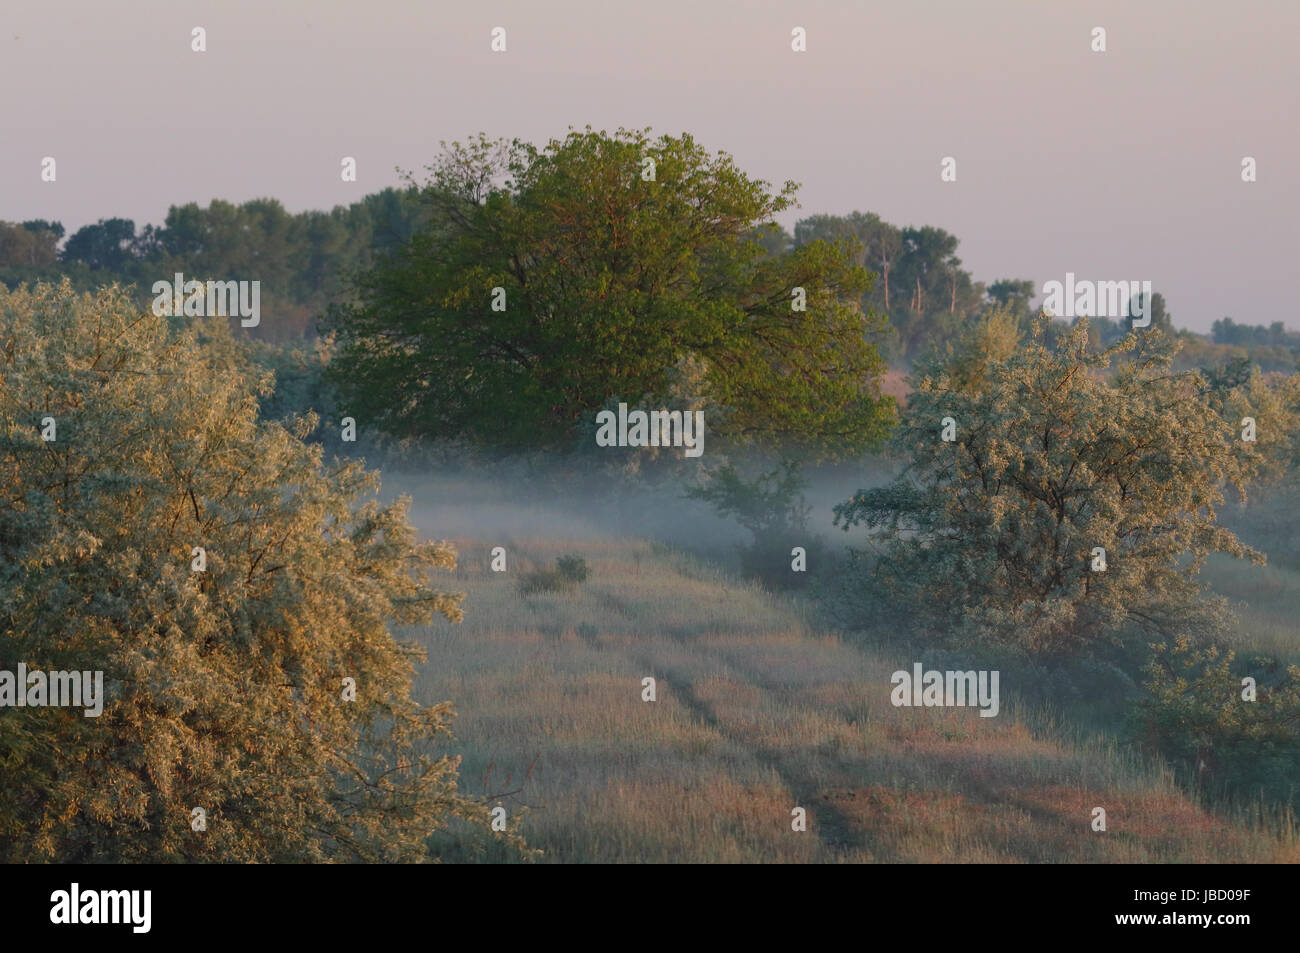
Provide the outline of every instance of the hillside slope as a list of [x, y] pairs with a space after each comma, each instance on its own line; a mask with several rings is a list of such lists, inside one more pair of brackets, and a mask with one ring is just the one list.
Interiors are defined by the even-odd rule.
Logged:
[[[1021, 710], [1005, 685], [1000, 715], [981, 719], [976, 709], [896, 708], [890, 704], [890, 674], [914, 662], [889, 650], [866, 651], [811, 628], [795, 606], [659, 543], [599, 537], [585, 526], [580, 538], [453, 539], [461, 557], [453, 585], [466, 592], [464, 624], [439, 624], [415, 634], [430, 652], [416, 684], [422, 702], [453, 701], [463, 789], [479, 796], [519, 790], [500, 801], [513, 813], [526, 806], [525, 837], [552, 862], [1297, 862], [1300, 846], [1207, 814], [1180, 792], [1167, 773], [1114, 743], [1079, 742], [1038, 713]], [[576, 594], [521, 595], [520, 574], [572, 551], [586, 558], [592, 577]], [[507, 546], [508, 573], [489, 571], [490, 546]], [[791, 809], [807, 809], [808, 831], [791, 831]], [[1092, 808], [1106, 808], [1108, 831], [1091, 831]], [[656, 678], [657, 701], [641, 701], [643, 677]]]

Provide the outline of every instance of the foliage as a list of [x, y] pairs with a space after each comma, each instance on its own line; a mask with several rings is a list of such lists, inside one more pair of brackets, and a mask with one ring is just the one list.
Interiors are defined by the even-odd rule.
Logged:
[[854, 212], [844, 216], [816, 215], [796, 223], [794, 242], [796, 248], [816, 240], [849, 243], [855, 263], [871, 268], [881, 280], [872, 282], [862, 298], [863, 309], [880, 309], [889, 316], [888, 343], [894, 358], [908, 359], [949, 336], [983, 306], [984, 286], [972, 279], [955, 253], [960, 240], [941, 229], [930, 226], [898, 228], [873, 213]]
[[574, 592], [589, 576], [589, 568], [582, 557], [575, 555], [557, 557], [554, 569], [540, 569], [524, 574], [519, 587], [524, 594], [534, 594], [542, 592]]
[[[1203, 785], [1217, 785], [1238, 791], [1261, 792], [1272, 798], [1295, 797], [1300, 791], [1300, 666], [1293, 665], [1283, 671], [1275, 661], [1261, 658], [1234, 675], [1234, 653], [1212, 645], [1197, 650], [1183, 637], [1155, 646], [1147, 671], [1147, 695], [1139, 705], [1134, 724], [1141, 739], [1170, 758]], [[1243, 698], [1243, 674], [1255, 678], [1257, 697], [1252, 701]]]
[[1283, 322], [1277, 320], [1268, 326], [1258, 325], [1238, 324], [1228, 316], [1212, 324], [1212, 338], [1215, 343], [1242, 347], [1265, 346], [1287, 348], [1293, 351], [1300, 349], [1300, 332], [1292, 331], [1286, 328]]
[[1258, 449], [1259, 465], [1254, 477], [1258, 483], [1276, 485], [1294, 474], [1300, 465], [1300, 375], [1265, 374], [1246, 358], [1238, 358], [1205, 374], [1205, 394], [1208, 402], [1223, 418], [1228, 426], [1243, 433], [1248, 419], [1254, 421], [1254, 446]]
[[[350, 407], [381, 428], [399, 435], [466, 436], [481, 444], [512, 449], [570, 445], [585, 421], [613, 399], [656, 401], [668, 391], [673, 370], [687, 357], [701, 361], [712, 399], [729, 410], [722, 427], [735, 440], [783, 440], [844, 450], [860, 449], [880, 439], [892, 416], [893, 402], [878, 393], [884, 363], [866, 338], [876, 319], [857, 306], [869, 278], [835, 246], [819, 241], [784, 254], [773, 254], [755, 240], [756, 230], [793, 203], [793, 182], [773, 194], [767, 183], [748, 178], [726, 154], [709, 154], [688, 135], [650, 139], [647, 133], [622, 130], [613, 135], [588, 129], [540, 147], [481, 137], [447, 147], [422, 191], [435, 223], [356, 280], [357, 303], [335, 309], [330, 323], [339, 333], [340, 353], [330, 370]], [[807, 312], [792, 310], [796, 286], [807, 290]], [[654, 179], [646, 180], [644, 160], [654, 160]]]
[[561, 577], [574, 583], [579, 584], [586, 581], [589, 576], [589, 569], [585, 561], [582, 557], [574, 555], [567, 555], [556, 558], [556, 570]]
[[[254, 371], [221, 322], [169, 328], [167, 319], [137, 310], [119, 287], [80, 296], [66, 283], [0, 294], [0, 666], [103, 671], [107, 701], [99, 718], [68, 708], [0, 708], [0, 856], [6, 861], [410, 861], [423, 857], [427, 838], [454, 816], [482, 823], [486, 810], [456, 793], [456, 759], [425, 754], [429, 742], [448, 737], [449, 703], [421, 707], [409, 694], [419, 648], [395, 641], [389, 625], [460, 619], [459, 596], [431, 587], [429, 573], [454, 568], [455, 552], [445, 544], [420, 543], [406, 518], [406, 500], [385, 506], [370, 500], [379, 480], [356, 463], [322, 464], [322, 451], [300, 439], [313, 423], [261, 421], [257, 400], [271, 388], [268, 374]], [[207, 810], [207, 831], [191, 831], [192, 808]], [[43, 442], [39, 428], [46, 415], [56, 421], [55, 440]], [[205, 550], [206, 571], [193, 571], [194, 546]], [[344, 700], [344, 678], [355, 678], [355, 701]]]
[[1033, 281], [1022, 279], [999, 279], [988, 286], [987, 293], [990, 301], [995, 305], [1009, 308], [1020, 318], [1030, 313], [1030, 300], [1036, 295], [1036, 289]]
[[751, 544], [740, 547], [741, 566], [745, 575], [757, 579], [774, 588], [797, 588], [809, 578], [805, 572], [793, 573], [791, 551], [796, 545], [804, 548], [811, 563], [818, 564], [823, 553], [821, 544], [808, 530], [808, 518], [812, 510], [801, 493], [808, 486], [797, 461], [787, 458], [774, 469], [746, 479], [732, 463], [725, 464], [709, 475], [707, 481], [687, 489], [685, 496], [712, 504], [719, 515], [725, 518], [732, 517], [752, 535]]
[[947, 374], [953, 388], [965, 393], [978, 393], [986, 388], [990, 370], [995, 364], [1012, 358], [1021, 342], [1020, 317], [1013, 304], [996, 307], [970, 322], [941, 348], [917, 362], [917, 373], [934, 377]]
[[35, 220], [16, 225], [0, 222], [0, 281], [11, 286], [66, 277], [84, 291], [115, 281], [135, 288], [136, 302], [144, 307], [151, 299], [152, 283], [183, 273], [187, 279], [260, 280], [264, 322], [252, 331], [252, 337], [283, 342], [312, 335], [315, 319], [323, 314], [329, 302], [344, 292], [343, 279], [350, 271], [368, 264], [372, 255], [402, 244], [425, 220], [426, 212], [412, 191], [391, 189], [368, 195], [349, 206], [291, 214], [275, 199], [256, 199], [239, 204], [215, 199], [205, 208], [193, 202], [171, 207], [163, 224], [138, 229], [131, 219], [110, 218], [83, 227], [69, 237], [61, 251], [56, 247], [64, 232], [62, 224]]
[[[1216, 522], [1227, 484], [1241, 493], [1263, 458], [1211, 405], [1199, 372], [1171, 373], [1172, 349], [1163, 334], [1131, 335], [1100, 355], [1089, 350], [1087, 322], [1074, 326], [1049, 349], [1044, 340], [1048, 322], [1041, 316], [1031, 340], [1010, 356], [992, 363], [977, 389], [942, 368], [919, 379], [894, 442], [894, 450], [911, 462], [903, 475], [889, 486], [862, 491], [836, 508], [836, 524], [872, 530], [878, 561], [858, 551], [855, 587], [867, 611], [891, 613], [898, 625], [935, 639], [1007, 642], [1046, 655], [1083, 653], [1118, 643], [1134, 631], [1207, 635], [1221, 630], [1227, 618], [1221, 602], [1204, 597], [1196, 576], [1210, 551], [1264, 560]], [[1096, 570], [1094, 548], [1105, 549], [1106, 569]], [[946, 417], [955, 429], [952, 442], [941, 439]], [[1112, 375], [1104, 376], [1113, 359], [1126, 358]]]
[[[9, 286], [68, 277], [77, 288], [91, 289], [113, 281], [138, 287], [142, 303], [152, 283], [176, 273], [226, 279], [244, 277], [263, 281], [266, 321], [249, 333], [262, 340], [289, 341], [315, 336], [315, 322], [334, 299], [347, 293], [347, 276], [372, 265], [376, 256], [402, 249], [416, 233], [434, 227], [433, 210], [415, 186], [369, 194], [348, 206], [290, 214], [275, 199], [256, 199], [239, 204], [214, 199], [206, 208], [192, 202], [171, 207], [163, 224], [137, 227], [132, 220], [116, 217], [83, 226], [63, 243], [64, 226], [56, 221], [0, 222], [0, 282]], [[876, 274], [859, 299], [863, 312], [876, 312], [866, 324], [867, 342], [894, 361], [907, 362], [943, 343], [989, 306], [1011, 308], [1027, 331], [1034, 319], [1028, 304], [1036, 293], [1033, 281], [1002, 278], [986, 286], [959, 265], [956, 237], [931, 226], [900, 228], [873, 214], [855, 211], [844, 215], [815, 214], [797, 222], [793, 236], [773, 220], [753, 225], [742, 236], [762, 248], [761, 258], [778, 259], [817, 240], [848, 247], [850, 260]], [[1211, 367], [1243, 355], [1267, 371], [1294, 371], [1300, 336], [1278, 320], [1266, 325], [1240, 324], [1227, 317], [1215, 322], [1211, 335], [1178, 332], [1185, 345], [1178, 361], [1186, 367]], [[1129, 319], [1091, 318], [1093, 347], [1106, 349], [1131, 330]], [[1162, 295], [1152, 300], [1152, 325], [1172, 334], [1172, 323]]]

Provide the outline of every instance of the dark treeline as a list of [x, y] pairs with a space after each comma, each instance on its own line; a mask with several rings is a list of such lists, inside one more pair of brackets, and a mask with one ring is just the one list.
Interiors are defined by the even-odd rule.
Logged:
[[[171, 207], [163, 225], [138, 228], [131, 219], [109, 218], [81, 228], [66, 239], [63, 224], [41, 220], [0, 224], [0, 280], [11, 287], [36, 280], [69, 277], [75, 286], [86, 290], [113, 281], [145, 288], [179, 270], [189, 278], [248, 276], [262, 281], [267, 310], [277, 317], [254, 333], [278, 341], [314, 335], [316, 320], [343, 289], [342, 277], [382, 252], [403, 245], [428, 215], [417, 190], [389, 188], [346, 207], [290, 214], [276, 199], [258, 199], [238, 205], [215, 199], [206, 209], [195, 203]], [[985, 285], [959, 266], [957, 237], [933, 226], [899, 228], [870, 213], [854, 212], [847, 216], [815, 215], [797, 223], [793, 235], [776, 226], [755, 236], [769, 252], [780, 255], [819, 239], [854, 242], [856, 263], [879, 275], [862, 304], [890, 318], [888, 338], [875, 344], [893, 362], [906, 362], [936, 342], [949, 337], [970, 318], [993, 305], [1012, 304], [1028, 315], [1033, 282], [1007, 278]]]
[[258, 336], [281, 342], [314, 336], [316, 320], [343, 291], [346, 277], [353, 269], [366, 266], [375, 254], [404, 244], [425, 220], [412, 191], [388, 188], [349, 206], [290, 214], [277, 199], [256, 199], [239, 205], [214, 199], [206, 209], [195, 203], [171, 207], [162, 226], [146, 225], [139, 231], [131, 219], [109, 218], [77, 230], [59, 247], [66, 231], [61, 223], [36, 219], [18, 224], [0, 222], [0, 280], [11, 288], [39, 280], [55, 281], [67, 276], [78, 289], [89, 290], [115, 281], [139, 289], [142, 301], [155, 281], [169, 280], [177, 270], [194, 279], [242, 277], [262, 281], [263, 307], [275, 317], [257, 329]]
[[[12, 288], [35, 281], [67, 279], [85, 291], [113, 281], [138, 287], [142, 301], [155, 280], [169, 280], [176, 270], [196, 279], [243, 277], [260, 279], [265, 310], [275, 317], [251, 333], [267, 340], [285, 342], [316, 336], [318, 319], [347, 291], [347, 275], [371, 265], [377, 255], [401, 247], [430, 220], [430, 210], [416, 187], [384, 189], [350, 205], [290, 214], [277, 199], [261, 198], [238, 204], [215, 199], [205, 208], [193, 202], [171, 207], [163, 224], [138, 226], [130, 219], [109, 217], [67, 235], [61, 222], [38, 219], [15, 223], [0, 221], [0, 281]], [[753, 236], [772, 254], [783, 254], [819, 239], [851, 243], [856, 262], [877, 275], [861, 304], [889, 318], [885, 337], [872, 343], [891, 363], [902, 366], [960, 333], [970, 320], [996, 306], [1009, 306], [1029, 328], [1036, 289], [1031, 280], [1004, 278], [985, 283], [960, 266], [957, 237], [936, 226], [898, 227], [871, 213], [853, 212], [847, 215], [815, 214], [796, 223], [793, 234], [775, 225]], [[1293, 370], [1300, 352], [1300, 334], [1275, 321], [1268, 325], [1239, 324], [1225, 316], [1207, 336], [1183, 330], [1183, 365], [1217, 366], [1235, 357], [1246, 357], [1266, 370]], [[1094, 317], [1089, 320], [1094, 345], [1107, 347], [1127, 333], [1127, 322]], [[1153, 294], [1153, 325], [1174, 331], [1162, 294]]]
[[1236, 347], [1249, 348], [1272, 348], [1294, 353], [1300, 349], [1300, 332], [1288, 330], [1281, 321], [1276, 321], [1266, 327], [1262, 325], [1237, 324], [1228, 316], [1212, 324], [1212, 338], [1215, 343]]

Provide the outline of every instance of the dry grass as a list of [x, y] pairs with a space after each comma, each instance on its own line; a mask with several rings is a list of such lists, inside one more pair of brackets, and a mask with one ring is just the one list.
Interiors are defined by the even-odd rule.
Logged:
[[[604, 537], [586, 524], [569, 538], [454, 538], [462, 559], [452, 584], [466, 593], [463, 625], [438, 624], [414, 634], [429, 650], [416, 687], [422, 701], [454, 700], [463, 789], [485, 797], [522, 787], [503, 801], [512, 812], [527, 808], [523, 833], [552, 862], [1203, 862], [1300, 860], [1295, 830], [1272, 833], [1211, 815], [1182, 794], [1167, 771], [1110, 742], [1077, 740], [1077, 731], [1015, 705], [1012, 686], [1002, 686], [1002, 714], [982, 719], [974, 709], [892, 708], [889, 675], [915, 659], [847, 645], [831, 633], [813, 631], [795, 607], [677, 551], [641, 540]], [[582, 554], [592, 569], [591, 579], [574, 594], [520, 594], [517, 577], [570, 551]], [[508, 546], [509, 573], [492, 573], [487, 564], [491, 545]], [[1108, 831], [1092, 832], [1090, 814], [1097, 805], [1107, 809]], [[791, 808], [807, 808], [808, 832], [791, 831]], [[644, 676], [657, 679], [658, 701], [641, 701]]]
[[1278, 563], [1260, 567], [1241, 560], [1215, 556], [1209, 560], [1202, 578], [1218, 593], [1228, 598], [1238, 619], [1239, 653], [1244, 655], [1263, 654], [1277, 657], [1286, 664], [1300, 664], [1300, 639], [1297, 635], [1296, 621], [1300, 616], [1300, 571]]

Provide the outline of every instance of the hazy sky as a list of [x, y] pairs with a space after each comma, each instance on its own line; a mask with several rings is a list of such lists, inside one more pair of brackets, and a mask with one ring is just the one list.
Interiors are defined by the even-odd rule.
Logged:
[[[936, 224], [959, 236], [962, 262], [979, 280], [1084, 278], [1150, 280], [1166, 297], [1176, 324], [1204, 331], [1219, 317], [1300, 327], [1293, 308], [1300, 209], [1299, 0], [1073, 2], [1057, 0], [862, 0], [841, 3], [745, 0], [522, 0], [172, 0], [0, 0], [0, 220], [60, 219], [70, 231], [105, 216], [161, 223], [170, 204], [276, 196], [292, 211], [330, 207], [398, 182], [395, 167], [418, 170], [436, 155], [439, 142], [484, 132], [541, 142], [575, 127], [652, 127], [657, 132], [691, 132], [707, 149], [728, 151], [747, 172], [775, 183], [800, 181], [800, 205], [783, 223], [817, 212], [874, 211], [898, 225]], [[358, 183], [340, 182], [340, 158], [358, 158]], [[57, 159], [57, 182], [40, 182], [40, 162], [47, 154]], [[957, 182], [939, 181], [943, 156], [957, 158]], [[1241, 182], [1242, 156], [1258, 161], [1258, 182]], [[506, 28], [508, 51], [490, 52], [490, 30]], [[207, 53], [190, 51], [194, 26], [207, 30]], [[794, 26], [807, 29], [807, 53], [790, 50]], [[1089, 49], [1096, 25], [1107, 29], [1107, 53]]]

